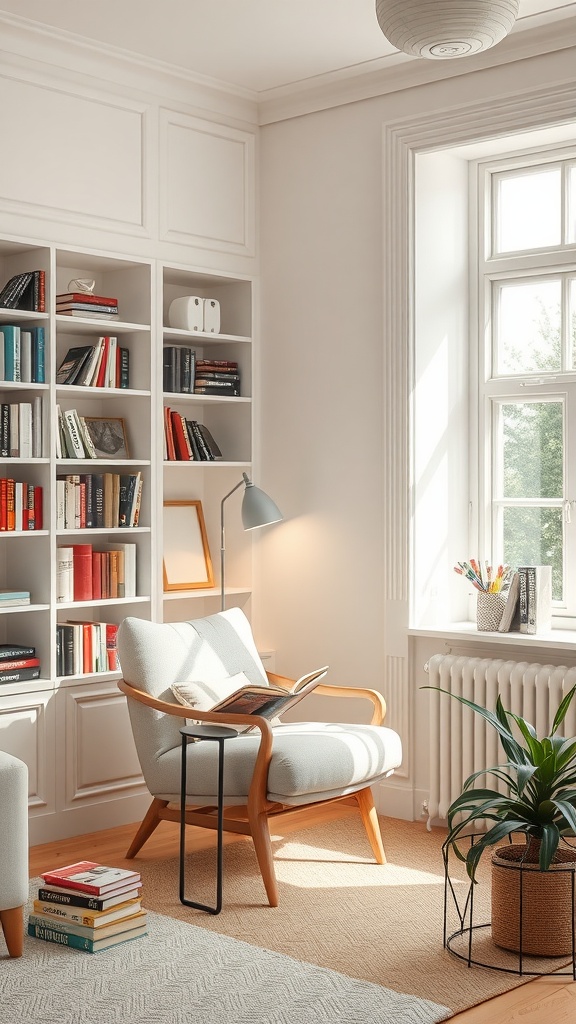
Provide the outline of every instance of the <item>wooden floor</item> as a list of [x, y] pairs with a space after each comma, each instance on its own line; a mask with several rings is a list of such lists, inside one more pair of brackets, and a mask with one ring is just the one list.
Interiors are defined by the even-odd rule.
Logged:
[[[451, 1018], [452, 1024], [551, 1024], [576, 1024], [576, 985], [565, 978], [546, 977], [535, 979], [509, 992]], [[65, 865], [87, 857], [87, 850], [91, 859], [121, 867], [134, 867], [134, 861], [126, 861], [124, 856], [137, 825], [126, 825], [88, 835], [80, 836], [30, 848], [30, 877], [35, 877], [49, 866]], [[179, 831], [177, 824], [163, 822], [138, 854], [138, 859], [174, 856], [178, 849]], [[216, 838], [206, 830], [187, 829], [187, 849], [191, 851], [212, 845]], [[247, 841], [230, 833], [226, 837], [225, 842]], [[292, 828], [302, 828], [306, 821], [304, 815]]]

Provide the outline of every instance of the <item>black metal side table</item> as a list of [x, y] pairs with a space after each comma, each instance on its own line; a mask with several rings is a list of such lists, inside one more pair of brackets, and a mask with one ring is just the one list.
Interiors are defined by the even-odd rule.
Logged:
[[[224, 744], [226, 740], [238, 736], [238, 731], [232, 728], [206, 725], [184, 726], [180, 731], [182, 737], [181, 756], [180, 826], [179, 887], [179, 899], [182, 904], [216, 915], [220, 913], [222, 906], [223, 846], [223, 788]], [[201, 903], [185, 899], [185, 821], [187, 779], [187, 747], [190, 739], [217, 742], [219, 747], [218, 753], [217, 808], [217, 867], [216, 906], [212, 907]]]

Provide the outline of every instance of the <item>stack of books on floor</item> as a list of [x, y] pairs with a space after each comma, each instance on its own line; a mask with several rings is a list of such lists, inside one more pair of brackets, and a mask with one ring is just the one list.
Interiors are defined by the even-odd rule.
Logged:
[[82, 861], [69, 866], [41, 873], [44, 885], [40, 887], [28, 920], [28, 935], [42, 940], [94, 953], [147, 934], [147, 914], [141, 904], [141, 878], [139, 873], [130, 870], [107, 867], [92, 861]]
[[69, 292], [56, 294], [56, 314], [62, 315], [103, 319], [113, 319], [118, 316], [118, 298], [96, 295], [91, 292]]

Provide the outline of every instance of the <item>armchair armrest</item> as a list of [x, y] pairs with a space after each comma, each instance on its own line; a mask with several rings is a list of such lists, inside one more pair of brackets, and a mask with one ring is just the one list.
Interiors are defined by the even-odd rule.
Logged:
[[126, 696], [154, 710], [184, 719], [190, 717], [197, 721], [219, 725], [228, 724], [258, 728], [261, 734], [249, 794], [249, 804], [253, 803], [259, 811], [270, 805], [266, 798], [268, 773], [271, 758], [273, 739], [272, 728], [268, 720], [261, 716], [240, 714], [225, 715], [217, 712], [202, 711], [190, 707], [188, 716], [186, 706], [164, 701], [153, 697], [149, 694], [134, 687], [124, 679], [119, 679], [116, 684]]
[[[336, 697], [348, 697], [366, 699], [372, 703], [373, 709], [370, 725], [381, 725], [386, 715], [386, 703], [384, 697], [377, 691], [372, 689], [345, 685], [333, 685], [321, 683], [311, 692], [322, 695]], [[289, 689], [294, 684], [295, 680], [272, 672], [267, 672], [267, 677], [271, 683]]]

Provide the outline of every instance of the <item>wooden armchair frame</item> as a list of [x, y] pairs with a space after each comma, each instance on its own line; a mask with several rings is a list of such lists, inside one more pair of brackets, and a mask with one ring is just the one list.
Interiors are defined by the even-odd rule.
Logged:
[[[273, 733], [268, 719], [254, 715], [226, 715], [225, 723], [234, 726], [252, 726], [260, 730], [260, 741], [246, 805], [233, 805], [224, 809], [223, 830], [251, 836], [270, 906], [277, 906], [279, 897], [269, 830], [269, 820], [293, 816], [304, 809], [354, 798], [357, 802], [363, 823], [376, 861], [380, 864], [386, 862], [377, 815], [370, 786], [347, 796], [339, 796], [295, 807], [272, 802], [267, 799], [268, 772], [272, 753]], [[180, 822], [180, 808], [170, 804], [167, 800], [154, 798], [126, 854], [128, 859], [135, 856], [162, 820]], [[386, 714], [386, 704], [381, 694], [374, 690], [356, 687], [319, 684], [314, 693], [328, 696], [363, 698], [368, 700], [374, 705], [370, 725], [381, 725]], [[150, 708], [182, 719], [186, 718], [184, 706], [160, 700], [134, 687], [124, 679], [119, 679], [118, 686], [126, 696]], [[216, 806], [191, 806], [186, 809], [185, 819], [187, 824], [213, 829], [217, 827]], [[194, 720], [222, 725], [223, 717], [220, 713], [194, 710]], [[275, 685], [291, 686], [294, 680], [267, 671], [268, 680]]]

